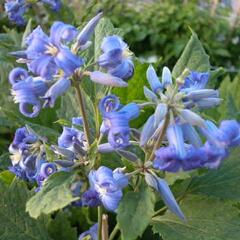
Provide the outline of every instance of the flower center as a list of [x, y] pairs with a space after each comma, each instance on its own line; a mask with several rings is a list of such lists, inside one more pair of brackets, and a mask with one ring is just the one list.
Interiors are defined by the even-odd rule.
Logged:
[[59, 51], [57, 47], [51, 44], [50, 44], [46, 46], [47, 50], [44, 52], [47, 54], [51, 54], [49, 55], [56, 56], [57, 55]]

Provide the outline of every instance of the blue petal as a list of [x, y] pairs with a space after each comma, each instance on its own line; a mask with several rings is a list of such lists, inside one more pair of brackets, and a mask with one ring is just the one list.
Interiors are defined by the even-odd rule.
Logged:
[[113, 69], [109, 70], [109, 73], [124, 80], [128, 80], [129, 79], [133, 76], [134, 72], [134, 66], [133, 62], [129, 59], [125, 59], [127, 60], [122, 61], [122, 63], [117, 66]]
[[103, 73], [99, 71], [95, 71], [90, 73], [90, 79], [94, 82], [99, 83], [105, 85], [116, 87], [126, 87], [129, 85], [121, 79], [117, 77], [115, 77], [109, 74]]
[[54, 107], [55, 102], [58, 97], [62, 95], [69, 89], [71, 85], [71, 81], [68, 79], [63, 78], [63, 79], [58, 80], [57, 82], [52, 85], [46, 93], [43, 98], [45, 100], [44, 107]]
[[103, 204], [103, 205], [107, 210], [111, 211], [115, 211], [118, 207], [120, 201], [122, 197], [122, 192], [123, 191], [119, 190], [113, 193], [107, 193], [101, 196], [101, 200]]
[[122, 49], [114, 49], [112, 50], [107, 52], [99, 56], [99, 57], [97, 61], [99, 66], [103, 67], [104, 68], [113, 68], [115, 67], [122, 62]]
[[184, 158], [186, 156], [186, 152], [185, 148], [183, 135], [181, 127], [177, 124], [173, 124], [169, 126], [167, 130], [167, 136], [169, 143], [169, 145], [175, 147], [176, 150], [180, 158]]
[[65, 76], [69, 76], [72, 75], [74, 71], [78, 68], [84, 64], [83, 60], [79, 57], [73, 54], [69, 49], [65, 47], [61, 47], [58, 53], [54, 59], [57, 66], [63, 70], [65, 74]]
[[40, 102], [36, 102], [35, 104], [25, 102], [21, 102], [19, 105], [19, 109], [22, 114], [27, 117], [33, 118], [37, 116], [39, 113], [41, 109], [41, 104]]
[[144, 87], [144, 94], [146, 98], [150, 101], [156, 102], [158, 98], [156, 94], [155, 96], [155, 93], [154, 93], [149, 89], [145, 86]]
[[61, 4], [61, 0], [42, 0], [40, 1], [46, 4], [50, 5], [53, 11], [59, 11], [61, 7], [62, 3]]
[[65, 41], [66, 42], [72, 41], [77, 35], [78, 31], [77, 30], [74, 26], [57, 21], [58, 22], [54, 22], [50, 30], [50, 39], [53, 44], [58, 46], [59, 45], [61, 44], [61, 40]]
[[123, 41], [119, 36], [116, 35], [110, 36], [104, 38], [102, 43], [101, 48], [103, 52], [107, 52], [112, 50], [115, 49], [123, 49], [123, 51], [126, 47], [127, 49], [127, 44], [123, 42]]
[[183, 124], [182, 127], [184, 138], [185, 139], [191, 144], [192, 144], [196, 147], [200, 147], [202, 144], [202, 142], [197, 132], [190, 124], [186, 123], [187, 124]]
[[172, 85], [172, 78], [171, 73], [169, 69], [170, 68], [165, 67], [163, 68], [162, 77], [162, 83], [164, 87], [165, 88], [170, 85]]
[[152, 91], [156, 93], [160, 90], [162, 89], [162, 84], [161, 84], [157, 75], [152, 65], [150, 65], [147, 70], [146, 76], [147, 74], [147, 79], [151, 87]]
[[107, 112], [116, 111], [118, 110], [120, 106], [120, 102], [118, 97], [114, 95], [108, 95], [106, 96], [102, 99], [101, 100], [99, 104], [99, 109], [102, 115], [103, 115]]
[[12, 70], [11, 71], [9, 75], [9, 81], [12, 85], [18, 82], [27, 78], [28, 77], [28, 73], [25, 69], [18, 67], [16, 68], [15, 68]]
[[140, 114], [140, 108], [138, 104], [134, 103], [129, 103], [119, 110], [119, 112], [124, 112], [126, 117], [130, 120], [137, 118]]
[[154, 127], [155, 119], [154, 113], [153, 115], [149, 117], [147, 121], [144, 125], [141, 133], [140, 142], [140, 146], [141, 146], [145, 145], [148, 141], [153, 135], [156, 129], [156, 127]]
[[77, 37], [78, 45], [80, 46], [85, 45], [90, 38], [93, 33], [95, 28], [102, 16], [103, 15], [102, 12], [98, 14], [95, 17], [90, 20], [82, 30]]

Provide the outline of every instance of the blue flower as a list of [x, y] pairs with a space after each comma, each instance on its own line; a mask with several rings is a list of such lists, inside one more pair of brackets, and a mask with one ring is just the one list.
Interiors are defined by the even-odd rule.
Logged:
[[86, 239], [91, 240], [98, 240], [98, 223], [97, 223], [93, 225], [90, 229], [86, 231], [81, 234], [80, 235], [78, 240], [82, 240]]
[[75, 70], [83, 64], [83, 60], [77, 56], [73, 54], [67, 46], [63, 44], [73, 40], [77, 34], [77, 30], [73, 26], [65, 24], [61, 22], [54, 22], [50, 30], [50, 37], [47, 36], [42, 30], [39, 25], [25, 40], [27, 47], [25, 52], [27, 57], [28, 65], [29, 70], [37, 75], [48, 79], [52, 79], [54, 75], [56, 75], [61, 69], [64, 73], [64, 76], [68, 76], [72, 75]]
[[35, 143], [38, 139], [37, 136], [34, 135], [28, 131], [26, 127], [21, 127], [23, 128], [18, 128], [15, 133], [13, 141], [9, 147], [9, 151], [12, 153], [15, 153], [15, 151], [22, 151], [26, 150], [30, 148], [31, 144]]
[[114, 95], [108, 95], [101, 99], [101, 101], [99, 103], [99, 109], [102, 115], [103, 113], [103, 115], [108, 112], [117, 111], [120, 107], [120, 102], [118, 97]]
[[7, 14], [9, 19], [14, 22], [18, 25], [24, 25], [26, 22], [24, 18], [23, 19], [23, 14], [26, 12], [27, 8], [25, 0], [6, 0], [5, 5], [5, 10]]
[[99, 65], [107, 70], [109, 74], [124, 80], [127, 80], [131, 78], [134, 72], [134, 67], [133, 63], [131, 59], [131, 53], [129, 50], [127, 45], [119, 36], [113, 35], [114, 36], [109, 36], [105, 37], [101, 46], [103, 53], [98, 59], [98, 63]]
[[71, 85], [71, 81], [69, 79], [63, 78], [53, 84], [48, 90], [42, 98], [43, 99], [45, 100], [44, 107], [54, 107], [55, 102], [57, 98], [57, 97], [62, 95], [69, 89]]
[[206, 86], [208, 82], [209, 78], [209, 73], [205, 72], [202, 73], [193, 71], [185, 78], [184, 82], [179, 88], [180, 92], [186, 93], [185, 94], [185, 96], [183, 100], [186, 107], [190, 108], [196, 106], [200, 108], [210, 108], [216, 106], [220, 104], [221, 100], [219, 97], [219, 94], [217, 90], [210, 89], [206, 89]]
[[68, 127], [64, 127], [62, 133], [58, 139], [58, 146], [61, 147], [66, 148], [72, 150], [74, 150], [74, 145], [76, 145], [83, 149], [85, 149], [86, 140], [83, 132], [73, 127], [72, 128]]
[[82, 126], [83, 124], [83, 118], [81, 117], [73, 117], [72, 120], [72, 124], [75, 125]]
[[99, 206], [101, 205], [101, 201], [99, 197], [99, 193], [95, 190], [90, 188], [91, 189], [89, 189], [85, 192], [83, 194], [81, 198], [82, 202], [82, 206], [95, 207]]
[[114, 171], [106, 167], [101, 166], [97, 171], [92, 170], [89, 174], [89, 179], [91, 188], [95, 190], [99, 195], [99, 197], [102, 203], [105, 208], [111, 211], [115, 211], [117, 208], [122, 197], [122, 188], [126, 187], [128, 183], [128, 178], [118, 169]]
[[39, 78], [34, 78], [29, 76], [25, 79], [17, 82], [12, 85], [12, 88], [11, 92], [14, 97], [14, 101], [15, 103], [19, 103], [19, 109], [21, 113], [25, 116], [30, 117], [36, 117], [39, 113], [41, 109], [41, 102], [40, 97], [44, 95], [46, 92], [48, 87], [46, 83], [43, 79]]

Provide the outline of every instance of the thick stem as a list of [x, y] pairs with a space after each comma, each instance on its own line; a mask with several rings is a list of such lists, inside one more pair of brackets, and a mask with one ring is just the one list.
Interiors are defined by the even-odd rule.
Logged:
[[102, 212], [102, 206], [99, 206], [98, 209], [98, 240], [102, 240], [102, 214], [103, 210]]
[[110, 235], [109, 240], [113, 240], [117, 233], [118, 233], [119, 229], [119, 225], [117, 224], [116, 224], [113, 230]]
[[75, 82], [74, 86], [75, 88], [78, 101], [80, 108], [80, 113], [83, 119], [83, 125], [84, 131], [88, 145], [89, 146], [91, 142], [90, 141], [90, 131], [87, 118], [85, 106], [83, 98], [81, 89], [80, 88], [79, 83]]
[[107, 214], [103, 214], [102, 217], [102, 240], [109, 240], [108, 235], [108, 216]]
[[149, 161], [153, 161], [153, 160], [155, 156], [155, 151], [160, 148], [162, 142], [168, 126], [169, 125], [170, 117], [168, 112], [167, 115], [166, 115], [162, 129], [159, 135], [155, 145], [154, 146], [151, 154], [149, 158]]

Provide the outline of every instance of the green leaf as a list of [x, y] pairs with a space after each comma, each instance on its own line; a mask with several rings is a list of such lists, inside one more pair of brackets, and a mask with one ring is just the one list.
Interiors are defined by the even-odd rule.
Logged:
[[60, 211], [55, 218], [49, 223], [48, 228], [49, 233], [53, 240], [76, 240], [77, 238], [77, 230], [71, 226], [71, 224], [68, 218], [69, 218], [67, 212]]
[[222, 104], [217, 109], [221, 116], [220, 117], [221, 120], [234, 118], [238, 120], [240, 120], [240, 76], [236, 76], [232, 82], [230, 78], [230, 77], [227, 76], [222, 82], [219, 89], [220, 93], [220, 96], [223, 100]]
[[195, 33], [193, 32], [191, 37], [184, 50], [181, 56], [174, 67], [172, 73], [172, 75], [176, 78], [180, 76], [186, 68], [197, 71], [201, 72], [208, 71], [210, 70], [210, 66], [209, 57], [206, 53], [200, 41]]
[[168, 211], [162, 216], [157, 217], [153, 218], [152, 226], [154, 232], [159, 234], [165, 240], [177, 240], [181, 239], [188, 240], [234, 240], [238, 240], [240, 232], [240, 220], [237, 209], [229, 203], [220, 201], [216, 199], [207, 198], [200, 196], [190, 195], [183, 200], [180, 206], [184, 213], [186, 217], [186, 222], [182, 221], [176, 217]]
[[24, 32], [22, 37], [21, 48], [24, 48], [25, 46], [25, 41], [29, 34], [31, 33], [32, 29], [32, 19], [31, 18], [29, 19]]
[[8, 169], [8, 168], [11, 164], [10, 158], [10, 154], [7, 152], [3, 154], [0, 156], [0, 169]]
[[210, 170], [205, 174], [201, 176], [194, 177], [189, 187], [188, 191], [195, 194], [200, 194], [215, 197], [226, 200], [231, 200], [240, 201], [240, 188], [236, 187], [240, 184], [240, 157], [239, 159], [240, 153], [240, 149], [238, 148], [231, 153], [229, 158], [225, 160], [222, 166], [218, 169], [214, 170]]
[[26, 186], [23, 182], [19, 182], [15, 181], [9, 188], [7, 188], [0, 184], [0, 223], [1, 221], [0, 228], [0, 239], [3, 240], [51, 240], [48, 234], [45, 226], [45, 222], [41, 219], [36, 220], [31, 218], [25, 211], [25, 206], [26, 202], [31, 195], [30, 191], [29, 191]]
[[124, 240], [133, 240], [142, 235], [142, 234], [149, 224], [151, 220], [151, 218], [154, 213], [154, 205], [155, 201], [154, 194], [150, 189], [146, 187], [142, 187], [139, 192], [128, 192], [123, 198], [118, 208], [117, 220], [119, 224], [122, 234]]
[[74, 181], [75, 177], [76, 176], [72, 173], [64, 172], [59, 172], [50, 176], [42, 188], [41, 191], [37, 192], [27, 203], [26, 207], [26, 211], [29, 212], [30, 216], [34, 218], [38, 217], [42, 214], [48, 214], [59, 209], [62, 209], [73, 201], [77, 199], [73, 197], [70, 188], [71, 183]]
[[6, 184], [9, 185], [11, 184], [14, 179], [15, 175], [11, 172], [7, 170], [0, 172], [0, 181], [1, 181]]

